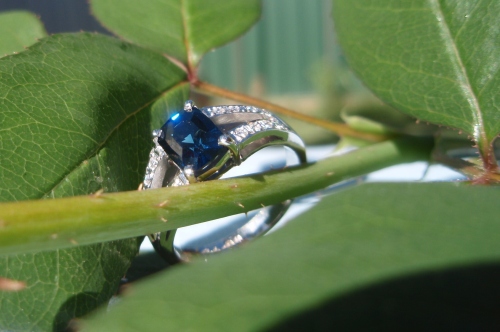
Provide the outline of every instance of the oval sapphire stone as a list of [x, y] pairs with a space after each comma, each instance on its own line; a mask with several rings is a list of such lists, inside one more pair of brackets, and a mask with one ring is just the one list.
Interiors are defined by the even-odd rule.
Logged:
[[198, 176], [215, 165], [227, 153], [228, 149], [218, 144], [218, 140], [222, 133], [211, 120], [197, 108], [193, 106], [192, 111], [182, 111], [173, 115], [161, 128], [162, 134], [158, 138], [158, 142], [170, 157], [175, 162], [182, 168], [189, 165], [193, 167], [194, 175]]

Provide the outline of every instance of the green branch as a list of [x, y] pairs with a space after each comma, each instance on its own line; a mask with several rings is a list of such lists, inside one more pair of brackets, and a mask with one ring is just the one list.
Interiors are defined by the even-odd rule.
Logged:
[[427, 160], [431, 149], [431, 142], [406, 138], [379, 143], [341, 156], [329, 158], [314, 164], [246, 177], [198, 183], [189, 186], [143, 191], [126, 192], [73, 197], [49, 200], [26, 201], [0, 204], [0, 254], [7, 254], [43, 250], [50, 250], [78, 245], [95, 243], [148, 234], [177, 228], [259, 208], [263, 205], [271, 205], [285, 200], [316, 191], [334, 183], [367, 173], [390, 165], [419, 160]]
[[317, 118], [309, 115], [297, 112], [275, 104], [256, 98], [225, 89], [208, 83], [203, 81], [198, 80], [192, 82], [193, 86], [201, 93], [211, 96], [217, 96], [240, 102], [244, 104], [251, 105], [266, 109], [282, 115], [297, 119], [307, 123], [317, 125], [341, 136], [356, 138], [372, 142], [379, 142], [391, 138], [387, 136], [369, 133], [356, 130], [343, 123], [339, 123], [324, 119]]

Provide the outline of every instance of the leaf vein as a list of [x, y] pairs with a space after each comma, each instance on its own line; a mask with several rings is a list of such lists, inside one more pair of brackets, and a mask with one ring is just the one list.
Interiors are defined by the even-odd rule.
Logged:
[[[189, 83], [185, 81], [181, 81], [173, 86], [158, 94], [158, 96], [147, 102], [143, 105], [139, 107], [134, 111], [130, 113], [119, 123], [115, 127], [110, 130], [109, 134], [105, 137], [101, 143], [96, 146], [96, 148], [84, 159], [86, 160], [91, 157], [96, 155], [100, 150], [107, 142], [114, 133], [129, 119], [136, 115], [141, 111], [150, 105], [159, 98], [163, 95], [182, 86], [183, 85]], [[74, 172], [80, 168], [84, 161], [81, 161], [80, 165], [71, 170], [61, 178], [61, 180], [50, 189], [41, 196], [42, 197], [49, 195], [52, 192], [56, 190], [59, 186], [63, 184], [66, 178], [67, 178]]]
[[439, 0], [429, 0], [429, 2], [431, 9], [438, 21], [442, 39], [452, 62], [455, 66], [456, 72], [463, 92], [471, 108], [471, 112], [474, 123], [474, 130], [473, 134], [476, 141], [480, 144], [487, 144], [487, 140], [483, 118], [481, 108], [478, 99], [473, 90], [468, 75], [467, 70], [462, 59], [462, 58], [445, 17]]

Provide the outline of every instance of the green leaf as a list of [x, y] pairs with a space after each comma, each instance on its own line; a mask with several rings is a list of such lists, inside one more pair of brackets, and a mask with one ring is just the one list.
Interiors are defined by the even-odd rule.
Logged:
[[177, 85], [185, 78], [184, 73], [161, 55], [109, 37], [84, 33], [85, 34], [56, 35], [46, 39], [20, 54], [0, 59], [0, 166], [0, 201], [87, 194], [102, 188], [105, 192], [135, 189], [141, 181], [151, 145], [150, 105], [163, 94], [182, 86]]
[[371, 100], [363, 100], [348, 104], [341, 112], [342, 119], [353, 128], [361, 131], [384, 135], [399, 134], [403, 134], [415, 136], [431, 136], [437, 132], [437, 127], [432, 125], [426, 124], [393, 108], [385, 104]]
[[192, 70], [196, 67], [203, 55], [214, 48], [221, 46], [243, 34], [259, 19], [261, 10], [260, 0], [227, 0], [223, 1], [215, 0], [152, 0], [145, 3], [139, 3], [133, 0], [91, 0], [92, 13], [111, 31], [127, 40], [166, 54], [184, 63]]
[[[478, 263], [496, 262], [500, 259], [498, 211], [496, 202], [500, 199], [498, 187], [470, 187], [447, 183], [429, 184], [366, 184], [327, 197], [315, 208], [277, 232], [267, 236], [250, 246], [224, 254], [204, 257], [189, 265], [171, 269], [146, 281], [137, 283], [109, 313], [102, 312], [84, 324], [84, 331], [144, 331], [229, 330], [306, 330], [321, 326], [320, 321], [340, 330], [374, 330], [374, 321], [381, 325], [378, 330], [405, 330], [403, 322], [415, 321], [418, 315], [426, 312], [422, 303], [413, 299], [424, 297], [429, 315], [435, 319], [422, 319], [427, 331], [437, 322], [448, 324], [446, 313], [465, 305], [469, 308], [485, 305], [481, 294], [476, 294], [474, 300], [460, 299], [460, 295], [475, 293], [476, 289], [490, 289], [492, 300], [500, 293], [496, 278], [488, 278], [490, 287], [473, 284], [466, 287], [445, 287], [448, 273], [459, 266], [465, 269], [464, 275]], [[411, 283], [404, 283], [409, 277], [416, 278], [433, 271], [438, 271], [438, 285], [432, 278], [412, 292]], [[397, 289], [388, 286], [399, 283], [399, 290], [412, 295], [402, 299], [406, 305], [400, 308], [396, 303]], [[496, 321], [497, 314], [493, 307], [481, 316], [485, 324], [490, 319]], [[370, 288], [388, 284], [386, 292], [374, 297]], [[437, 300], [444, 306], [433, 313]], [[355, 311], [364, 307], [373, 308], [365, 311]], [[466, 318], [454, 316], [454, 321]], [[478, 281], [484, 276], [476, 275]]]
[[137, 240], [127, 240], [42, 253], [0, 257], [0, 269], [2, 276], [26, 282], [27, 288], [18, 292], [6, 292], [0, 293], [0, 330], [5, 331], [63, 331], [73, 317], [81, 317], [97, 307], [105, 304], [117, 289], [120, 280], [129, 266], [131, 258], [137, 254]]
[[[111, 191], [135, 189], [141, 181], [151, 145], [150, 136], [151, 126], [158, 126], [158, 112], [167, 113], [166, 109], [150, 107], [158, 100], [168, 99], [179, 106], [178, 91], [185, 91], [184, 73], [161, 55], [112, 38], [86, 33], [50, 36], [20, 54], [0, 58], [0, 201], [56, 197], [88, 194], [98, 190]], [[0, 257], [0, 276], [25, 282], [28, 288], [15, 294], [2, 293], [0, 299], [0, 327], [6, 330], [64, 330], [71, 318], [81, 316], [107, 300], [115, 292], [119, 282], [137, 251], [138, 244], [136, 238], [49, 252]], [[64, 239], [74, 245], [79, 244], [74, 237]], [[72, 214], [79, 216], [83, 211], [75, 207]], [[50, 237], [57, 241], [57, 228]], [[0, 228], [6, 227], [6, 220], [1, 220]], [[49, 246], [38, 250], [49, 250]]]
[[333, 16], [340, 43], [351, 66], [368, 86], [380, 97], [400, 110], [423, 120], [460, 129], [473, 136], [482, 151], [487, 150], [494, 139], [500, 132], [498, 117], [500, 106], [497, 99], [497, 93], [500, 86], [500, 77], [497, 73], [499, 68], [500, 48], [498, 41], [498, 32], [500, 28], [500, 2], [493, 0], [454, 1], [448, 0], [387, 1], [383, 0], [367, 1], [334, 0], [333, 5]]
[[43, 26], [39, 19], [33, 13], [22, 11], [0, 12], [0, 31], [1, 35], [0, 42], [0, 57], [9, 54], [24, 51], [25, 48], [35, 43], [39, 39], [44, 37], [47, 35]]

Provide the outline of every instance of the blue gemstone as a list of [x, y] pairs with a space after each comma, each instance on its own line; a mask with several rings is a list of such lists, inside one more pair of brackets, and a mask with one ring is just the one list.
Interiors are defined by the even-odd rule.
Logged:
[[227, 153], [228, 149], [218, 144], [218, 140], [222, 133], [208, 117], [197, 108], [193, 107], [191, 112], [182, 111], [173, 115], [164, 125], [161, 129], [162, 133], [157, 142], [162, 146], [166, 153], [182, 168], [190, 164], [193, 168], [195, 176], [198, 176], [214, 166]]

